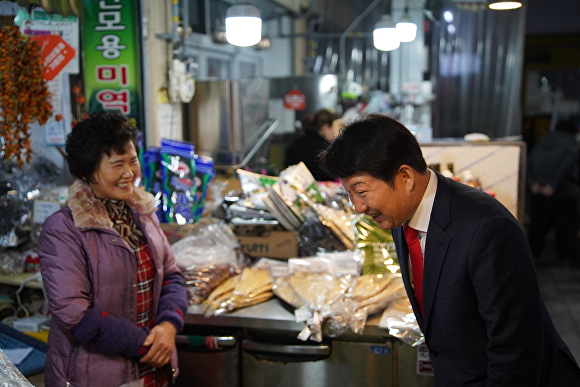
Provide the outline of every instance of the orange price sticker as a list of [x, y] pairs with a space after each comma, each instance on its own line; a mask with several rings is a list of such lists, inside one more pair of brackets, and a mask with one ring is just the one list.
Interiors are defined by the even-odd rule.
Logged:
[[31, 36], [30, 39], [37, 42], [41, 48], [41, 54], [44, 64], [44, 79], [48, 81], [52, 80], [75, 56], [76, 52], [73, 47], [68, 44], [63, 38], [58, 35]]

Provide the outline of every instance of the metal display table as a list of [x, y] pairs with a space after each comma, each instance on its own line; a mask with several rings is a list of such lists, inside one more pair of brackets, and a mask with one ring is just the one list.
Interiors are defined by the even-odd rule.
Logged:
[[[181, 374], [177, 384], [181, 386], [191, 385], [244, 387], [295, 386], [308, 385], [318, 387], [336, 386], [355, 387], [375, 386], [388, 387], [408, 386], [429, 387], [434, 385], [433, 377], [416, 374], [417, 349], [409, 346], [390, 336], [387, 330], [379, 327], [380, 313], [370, 317], [361, 336], [350, 331], [336, 338], [324, 337], [321, 343], [297, 340], [297, 335], [305, 326], [304, 322], [296, 322], [292, 310], [276, 297], [266, 302], [209, 318], [205, 318], [200, 307], [190, 306], [185, 317], [186, 328], [178, 338]], [[190, 345], [192, 335], [214, 338], [214, 343], [226, 343], [221, 348], [210, 350], [202, 346], [195, 348]]]

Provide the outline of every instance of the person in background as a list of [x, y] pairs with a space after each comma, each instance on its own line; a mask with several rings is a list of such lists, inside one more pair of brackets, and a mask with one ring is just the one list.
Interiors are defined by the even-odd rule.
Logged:
[[427, 168], [420, 146], [410, 131], [398, 122], [386, 116], [372, 114], [363, 118], [346, 123], [339, 135], [321, 155], [321, 167], [328, 173], [339, 178], [357, 212], [371, 216], [382, 229], [392, 229], [403, 280], [420, 328], [424, 334], [434, 369], [435, 384], [439, 387], [468, 386], [472, 387], [497, 386], [513, 387], [550, 386], [556, 387], [580, 385], [580, 370], [572, 354], [555, 329], [541, 298], [531, 252], [525, 235], [518, 222], [500, 202], [485, 192], [449, 179]]
[[45, 370], [45, 386], [86, 386], [115, 387], [142, 379], [145, 387], [167, 386], [177, 374], [177, 355], [175, 349], [175, 336], [184, 326], [183, 317], [188, 306], [183, 278], [155, 213], [155, 199], [151, 194], [133, 185], [141, 172], [136, 149], [136, 130], [121, 113], [100, 111], [76, 125], [67, 137], [66, 150], [70, 172], [76, 179], [69, 189], [67, 206], [49, 217], [45, 222], [38, 246], [42, 276], [52, 316]]
[[530, 220], [528, 238], [534, 258], [538, 263], [543, 250], [548, 232], [553, 228], [556, 238], [557, 254], [560, 264], [576, 266], [580, 266], [580, 259], [578, 241], [578, 200], [580, 196], [580, 188], [578, 184], [578, 152], [575, 139], [577, 129], [573, 121], [565, 121], [557, 124], [555, 130], [547, 134], [532, 150], [528, 158], [527, 171], [527, 182], [531, 195]]
[[317, 181], [322, 181], [331, 180], [331, 177], [319, 168], [318, 163], [318, 154], [327, 147], [329, 143], [335, 136], [335, 130], [333, 127], [333, 122], [338, 119], [338, 116], [326, 109], [321, 109], [310, 115], [306, 115], [302, 120], [302, 127], [304, 134], [295, 140], [288, 148], [286, 152], [285, 167], [303, 162]]

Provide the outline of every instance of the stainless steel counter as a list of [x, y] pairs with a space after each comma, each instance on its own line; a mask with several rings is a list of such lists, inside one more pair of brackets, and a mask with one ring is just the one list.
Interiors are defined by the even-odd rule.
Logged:
[[[201, 308], [197, 306], [190, 306], [185, 317], [185, 323], [190, 325], [241, 328], [246, 328], [256, 330], [262, 329], [265, 330], [299, 333], [305, 326], [305, 322], [296, 323], [294, 314], [287, 309], [278, 298], [275, 297], [265, 302], [245, 308], [239, 309], [232, 312], [208, 318], [204, 317]], [[378, 313], [368, 318], [362, 337], [365, 338], [389, 337], [388, 331], [378, 326], [382, 313]], [[343, 339], [360, 339], [361, 337], [348, 330], [345, 334], [340, 337]]]
[[[266, 302], [217, 316], [205, 318], [200, 307], [190, 306], [185, 317], [186, 334], [217, 335], [231, 335], [237, 343], [234, 347], [223, 348], [216, 351], [197, 351], [182, 346], [178, 348], [182, 375], [178, 379], [178, 386], [202, 385], [210, 387], [268, 387], [272, 386], [287, 387], [308, 385], [324, 387], [339, 386], [352, 387], [369, 386], [398, 387], [434, 387], [433, 377], [417, 374], [417, 350], [388, 335], [388, 330], [378, 327], [382, 312], [371, 316], [366, 323], [363, 335], [357, 335], [350, 330], [338, 337], [324, 339], [322, 343], [315, 343], [309, 340], [304, 342], [297, 339], [298, 333], [305, 327], [305, 322], [296, 322], [293, 311], [277, 297]], [[314, 356], [312, 352], [326, 354]]]

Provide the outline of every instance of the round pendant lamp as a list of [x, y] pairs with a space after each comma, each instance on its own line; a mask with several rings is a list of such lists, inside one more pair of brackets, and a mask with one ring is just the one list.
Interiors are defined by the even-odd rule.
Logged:
[[408, 11], [408, 7], [405, 7], [403, 15], [400, 21], [396, 25], [396, 30], [397, 30], [400, 42], [409, 42], [413, 41], [416, 37], [417, 31], [417, 26], [410, 17]]
[[489, 4], [489, 8], [495, 10], [508, 10], [520, 8], [523, 5], [521, 1], [501, 0], [491, 0]]
[[262, 21], [260, 17], [260, 11], [247, 1], [241, 1], [227, 9], [225, 22], [226, 34], [226, 39], [230, 44], [243, 47], [252, 46], [260, 42], [262, 33]]
[[384, 51], [392, 51], [400, 46], [400, 41], [398, 32], [396, 27], [392, 20], [390, 15], [387, 14], [382, 16], [381, 20], [375, 24], [373, 35], [373, 43], [375, 47], [379, 50]]

